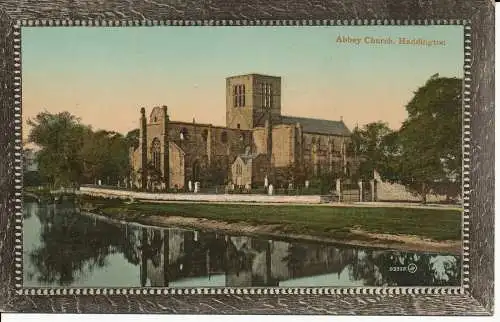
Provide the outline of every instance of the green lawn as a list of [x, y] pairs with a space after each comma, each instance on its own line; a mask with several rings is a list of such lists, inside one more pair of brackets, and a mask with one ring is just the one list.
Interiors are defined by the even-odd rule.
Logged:
[[291, 233], [302, 234], [341, 239], [346, 239], [352, 236], [349, 229], [358, 228], [368, 232], [394, 234], [415, 235], [436, 240], [461, 240], [461, 212], [457, 210], [436, 210], [430, 209], [341, 207], [282, 205], [240, 205], [230, 204], [184, 203], [167, 203], [161, 204], [143, 203], [125, 204], [118, 201], [112, 202], [100, 202], [94, 203], [103, 214], [135, 220], [151, 215], [164, 216], [180, 216], [202, 218], [228, 222], [243, 222], [256, 225], [277, 224], [281, 225], [279, 231]]

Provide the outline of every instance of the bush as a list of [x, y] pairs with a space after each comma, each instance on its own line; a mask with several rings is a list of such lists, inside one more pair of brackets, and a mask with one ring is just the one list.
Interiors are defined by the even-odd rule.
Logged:
[[35, 187], [40, 186], [44, 184], [42, 176], [40, 175], [38, 171], [28, 171], [24, 173], [23, 178], [23, 185], [26, 187], [30, 187], [28, 186]]

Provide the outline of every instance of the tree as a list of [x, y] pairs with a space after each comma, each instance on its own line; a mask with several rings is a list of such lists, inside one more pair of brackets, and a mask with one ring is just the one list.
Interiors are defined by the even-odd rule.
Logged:
[[201, 176], [202, 181], [208, 186], [212, 186], [223, 185], [227, 183], [228, 175], [228, 160], [215, 160], [210, 164], [204, 164], [205, 169]]
[[125, 135], [125, 139], [128, 147], [132, 147], [135, 149], [137, 149], [138, 148], [140, 144], [139, 139], [140, 141], [140, 131], [139, 129], [135, 129], [130, 131]]
[[[462, 80], [457, 78], [443, 78], [436, 74], [429, 79], [423, 86], [418, 89], [411, 101], [407, 104], [408, 118], [403, 124], [396, 137], [388, 136], [392, 143], [387, 146], [393, 156], [389, 163], [388, 171], [384, 171], [383, 176], [391, 181], [402, 183], [421, 196], [421, 200], [424, 204], [428, 194], [436, 192], [445, 184], [461, 187], [462, 146], [461, 142], [462, 90]], [[456, 194], [460, 189], [452, 189], [448, 192]]]
[[388, 161], [387, 146], [386, 137], [393, 133], [386, 123], [381, 121], [365, 124], [362, 128], [356, 127], [354, 130], [351, 138], [354, 152], [360, 159], [359, 177], [362, 179], [367, 180], [373, 179], [374, 170], [382, 171]]
[[286, 175], [288, 180], [294, 184], [294, 186], [298, 187], [302, 187], [304, 185], [306, 178], [306, 170], [304, 166], [297, 163], [296, 163], [289, 165], [286, 170]]
[[27, 122], [33, 127], [28, 137], [29, 141], [38, 145], [41, 149], [37, 154], [37, 159], [41, 176], [54, 186], [66, 186], [83, 183], [95, 183], [99, 178], [108, 183], [114, 183], [127, 176], [130, 170], [129, 151], [129, 144], [132, 140], [132, 133], [127, 140], [121, 133], [101, 130], [94, 132], [91, 127], [80, 124], [78, 118], [67, 112], [52, 114], [42, 111], [34, 119]]
[[48, 179], [49, 183], [55, 186], [67, 186], [79, 181], [83, 171], [80, 152], [84, 142], [84, 138], [89, 129], [79, 123], [79, 119], [67, 112], [63, 112], [56, 114], [51, 114], [47, 112], [41, 112], [34, 119], [28, 120], [28, 124], [33, 127], [28, 137], [28, 141], [42, 147], [37, 156], [40, 174]]

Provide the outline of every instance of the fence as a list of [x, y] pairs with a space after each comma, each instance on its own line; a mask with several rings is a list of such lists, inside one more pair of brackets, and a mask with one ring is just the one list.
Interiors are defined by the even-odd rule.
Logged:
[[337, 191], [339, 187], [340, 189], [339, 193], [341, 202], [359, 202], [376, 201], [376, 182], [364, 181], [365, 182], [349, 183], [337, 183]]

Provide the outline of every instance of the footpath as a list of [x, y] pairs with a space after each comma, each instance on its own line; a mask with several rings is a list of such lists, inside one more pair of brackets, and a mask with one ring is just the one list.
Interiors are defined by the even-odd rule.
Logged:
[[289, 205], [290, 206], [310, 205], [328, 207], [359, 207], [372, 208], [376, 207], [385, 208], [403, 208], [455, 210], [462, 210], [462, 206], [455, 204], [426, 204], [398, 202], [355, 202], [351, 203], [334, 201], [330, 201], [327, 196], [315, 195], [288, 196], [282, 195], [230, 194], [175, 193], [150, 193], [90, 187], [81, 187], [77, 194], [81, 194], [95, 197], [114, 198], [133, 200], [139, 200], [143, 202], [156, 203], [195, 203], [228, 204], [266, 205], [279, 206]]

